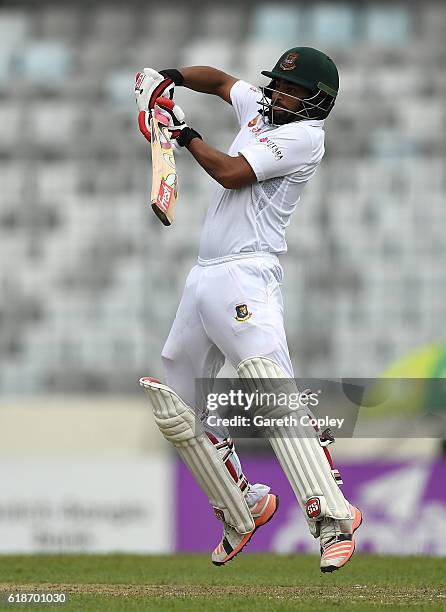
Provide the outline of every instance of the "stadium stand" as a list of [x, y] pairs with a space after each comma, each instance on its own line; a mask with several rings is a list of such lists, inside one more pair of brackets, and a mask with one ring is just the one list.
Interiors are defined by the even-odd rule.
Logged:
[[[419, 12], [417, 3], [385, 4], [370, 2], [333, 5], [231, 3], [231, 10], [203, 2], [171, 8], [128, 2], [124, 7], [78, 4], [67, 5], [20, 3], [20, 8], [0, 7], [0, 114], [1, 134], [0, 249], [2, 264], [0, 300], [0, 393], [78, 392], [91, 389], [107, 392], [138, 391], [137, 378], [146, 372], [161, 376], [160, 352], [173, 318], [188, 269], [195, 263], [200, 228], [213, 187], [211, 179], [185, 154], [178, 156], [181, 195], [175, 228], [163, 229], [149, 209], [149, 152], [137, 129], [132, 89], [134, 73], [143, 66], [163, 67], [210, 63], [254, 82], [264, 82], [259, 70], [271, 67], [286, 46], [302, 42], [328, 50], [339, 63], [341, 86], [339, 99], [327, 125], [326, 159], [305, 193], [288, 231], [289, 253], [284, 259], [286, 278], [284, 289], [288, 338], [297, 370], [307, 376], [376, 376], [406, 350], [443, 337], [446, 288], [445, 195], [446, 80], [441, 47], [446, 13], [442, 4], [428, 1]], [[229, 107], [191, 92], [178, 91], [189, 120], [214, 146], [227, 146], [236, 127]]]

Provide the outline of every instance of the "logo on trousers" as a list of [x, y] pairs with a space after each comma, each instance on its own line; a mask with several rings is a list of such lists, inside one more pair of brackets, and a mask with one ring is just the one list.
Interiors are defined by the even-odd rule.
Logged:
[[225, 518], [224, 516], [224, 512], [221, 509], [214, 507], [214, 513], [217, 519], [224, 522]]
[[244, 304], [239, 304], [235, 306], [236, 314], [235, 319], [240, 322], [242, 322], [246, 321], [252, 317], [252, 312], [249, 312], [247, 304], [243, 303]]

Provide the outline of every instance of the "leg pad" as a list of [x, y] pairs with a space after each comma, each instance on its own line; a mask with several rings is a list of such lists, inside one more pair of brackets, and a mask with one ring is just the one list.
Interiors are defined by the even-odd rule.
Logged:
[[189, 406], [170, 388], [148, 378], [141, 378], [140, 383], [144, 388], [152, 408], [155, 420], [164, 438], [173, 444], [213, 506], [217, 509], [219, 517], [233, 527], [240, 533], [247, 533], [255, 529], [254, 521], [240, 486], [234, 479], [228, 470], [219, 451], [206, 434], [200, 420]]
[[[295, 493], [297, 499], [305, 513], [309, 523], [328, 517], [342, 520], [351, 518], [350, 508], [334, 477], [316, 432], [312, 435], [308, 427], [294, 426], [290, 427], [271, 428], [270, 443]], [[242, 361], [237, 368], [238, 376], [244, 379], [249, 390], [270, 393], [275, 389], [290, 392], [297, 392], [295, 382], [286, 375], [277, 363], [268, 358], [254, 357]], [[279, 416], [277, 407], [261, 407], [257, 407], [265, 416], [269, 411], [272, 416]], [[290, 414], [289, 408], [285, 407], [285, 413]], [[279, 383], [273, 379], [283, 379]], [[284, 410], [281, 406], [282, 415]]]

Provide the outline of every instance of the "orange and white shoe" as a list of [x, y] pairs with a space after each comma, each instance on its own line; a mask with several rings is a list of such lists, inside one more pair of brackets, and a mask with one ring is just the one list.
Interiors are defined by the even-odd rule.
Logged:
[[355, 540], [353, 536], [354, 532], [359, 528], [362, 522], [362, 514], [360, 510], [354, 506], [350, 506], [352, 513], [351, 533], [344, 531], [343, 521], [328, 518], [321, 521], [320, 530], [321, 554], [321, 561], [320, 568], [322, 572], [332, 572], [341, 568], [350, 560], [355, 550]]
[[223, 565], [239, 554], [251, 539], [257, 529], [271, 520], [278, 508], [279, 504], [279, 498], [275, 495], [269, 493], [262, 498], [250, 509], [254, 520], [255, 526], [254, 530], [245, 534], [241, 534], [225, 522], [222, 540], [212, 553], [212, 564], [219, 566]]
[[352, 513], [353, 520], [352, 521], [352, 529], [353, 533], [361, 526], [363, 519], [362, 513], [360, 509], [350, 504], [350, 509]]

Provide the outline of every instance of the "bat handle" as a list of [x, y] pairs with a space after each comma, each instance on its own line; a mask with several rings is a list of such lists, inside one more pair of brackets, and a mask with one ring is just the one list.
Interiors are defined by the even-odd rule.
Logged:
[[169, 119], [165, 115], [158, 111], [154, 109], [152, 109], [151, 113], [153, 118], [160, 124], [164, 126], [168, 126], [169, 122]]

